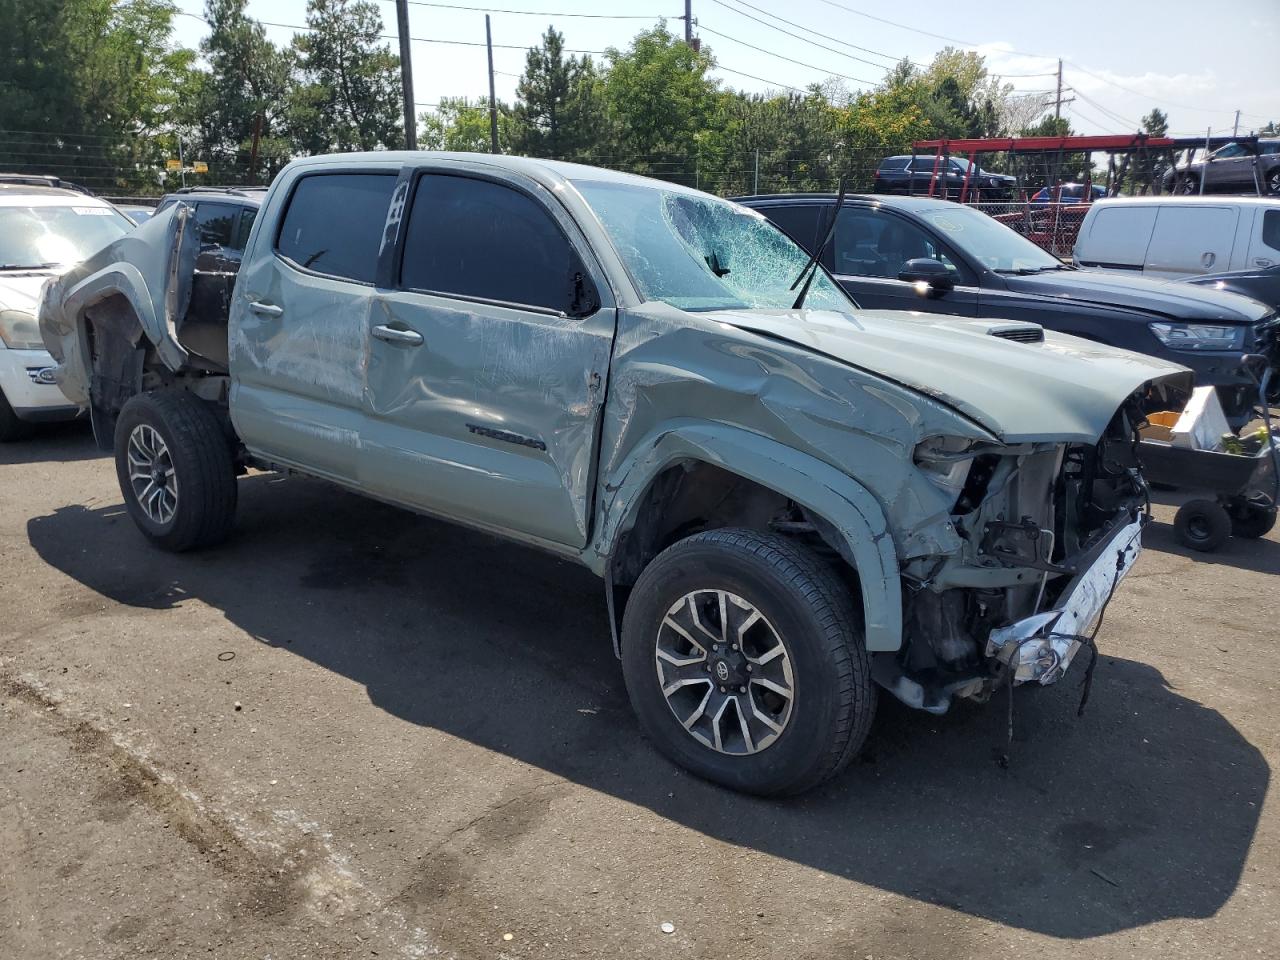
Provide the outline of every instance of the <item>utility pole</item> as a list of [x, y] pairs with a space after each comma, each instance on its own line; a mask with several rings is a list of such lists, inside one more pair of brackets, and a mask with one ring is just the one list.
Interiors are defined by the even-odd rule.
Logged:
[[396, 0], [396, 4], [402, 86], [404, 105], [405, 141], [407, 150], [417, 150], [415, 105], [413, 89], [408, 7], [407, 0]]
[[248, 181], [252, 185], [257, 183], [256, 174], [261, 132], [263, 120], [263, 114], [260, 112], [255, 115], [251, 151], [249, 173]]
[[1233, 126], [1233, 139], [1238, 136], [1239, 123], [1241, 114], [1241, 112], [1238, 108], [1235, 113], [1235, 120]]
[[499, 148], [493, 58], [490, 22], [490, 17], [487, 13], [485, 17], [486, 25], [486, 41], [488, 56], [488, 71], [490, 102], [490, 125], [491, 153], [496, 154], [500, 152]]
[[685, 42], [687, 46], [692, 46], [692, 0], [686, 0], [684, 5], [685, 11], [684, 16]]
[[1060, 119], [1062, 105], [1074, 101], [1075, 97], [1063, 97], [1063, 62], [1061, 58], [1058, 61], [1056, 91], [1055, 99], [1051, 102], [1055, 110], [1055, 119]]

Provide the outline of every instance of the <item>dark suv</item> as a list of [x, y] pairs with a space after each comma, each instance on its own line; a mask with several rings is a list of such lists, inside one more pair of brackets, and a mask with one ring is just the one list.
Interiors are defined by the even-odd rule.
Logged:
[[968, 179], [968, 193], [974, 199], [999, 199], [1013, 196], [1019, 186], [1016, 177], [982, 170], [963, 158], [951, 157], [940, 160], [934, 155], [899, 155], [883, 159], [875, 173], [874, 193], [927, 195], [936, 167], [938, 178], [934, 191], [935, 195], [959, 197]]
[[1260, 191], [1272, 195], [1280, 195], [1280, 139], [1260, 139], [1255, 142], [1228, 143], [1202, 158], [1179, 165], [1165, 175], [1165, 187], [1167, 191], [1197, 194], [1201, 192], [1201, 181], [1204, 180], [1204, 192], [1253, 193]]
[[[1238, 416], [1249, 410], [1256, 395], [1253, 382], [1239, 362], [1242, 354], [1274, 351], [1274, 334], [1257, 329], [1276, 311], [1253, 299], [1216, 289], [1114, 274], [1075, 270], [993, 218], [972, 208], [933, 198], [848, 196], [822, 261], [862, 308], [912, 310], [1032, 322], [1051, 329], [1180, 363], [1194, 370], [1199, 384], [1216, 385], [1229, 415]], [[835, 201], [833, 196], [808, 194], [745, 197], [737, 201], [760, 211], [807, 249], [824, 234]]]
[[195, 209], [194, 222], [199, 230], [201, 250], [198, 268], [202, 270], [223, 270], [234, 273], [238, 269], [251, 228], [267, 191], [267, 187], [187, 187], [164, 196], [155, 210], [157, 214], [180, 202]]

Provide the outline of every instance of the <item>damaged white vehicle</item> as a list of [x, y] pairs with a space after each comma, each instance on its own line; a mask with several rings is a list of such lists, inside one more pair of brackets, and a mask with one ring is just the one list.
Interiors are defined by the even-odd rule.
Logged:
[[519, 158], [457, 154], [382, 153], [300, 159], [278, 176], [259, 212], [237, 276], [215, 258], [204, 259], [186, 207], [166, 211], [47, 287], [40, 322], [68, 399], [90, 407], [98, 441], [114, 451], [125, 504], [144, 536], [171, 551], [211, 545], [232, 532], [238, 475], [248, 467], [302, 472], [404, 507], [484, 529], [580, 561], [602, 577], [628, 692], [644, 729], [660, 749], [698, 775], [764, 795], [802, 791], [831, 776], [855, 755], [867, 733], [880, 688], [923, 710], [944, 712], [955, 697], [985, 698], [1005, 683], [1050, 683], [1063, 676], [1139, 549], [1146, 495], [1135, 451], [1144, 404], [1163, 391], [1189, 389], [1190, 372], [1165, 362], [1013, 323], [860, 310], [808, 255], [757, 213], [693, 190], [593, 168]]

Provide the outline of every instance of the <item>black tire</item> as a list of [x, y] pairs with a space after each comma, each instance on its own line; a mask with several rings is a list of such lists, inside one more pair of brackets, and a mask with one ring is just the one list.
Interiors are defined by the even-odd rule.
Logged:
[[[667, 548], [644, 569], [628, 601], [623, 620], [623, 670], [629, 697], [644, 731], [667, 757], [699, 776], [736, 790], [762, 795], [797, 794], [813, 787], [841, 771], [862, 746], [875, 713], [876, 694], [860, 621], [847, 588], [825, 562], [809, 550], [779, 536], [740, 529], [719, 529], [693, 535]], [[725, 590], [745, 600], [761, 614], [770, 636], [780, 641], [790, 662], [793, 698], [780, 733], [756, 752], [731, 755], [701, 741], [684, 727], [663, 693], [657, 658], [660, 630], [670, 610], [686, 595], [699, 590]], [[759, 695], [759, 675], [747, 681], [745, 701], [752, 704]], [[709, 643], [705, 661], [708, 678], [713, 674]], [[712, 685], [705, 695], [716, 696]]]
[[8, 442], [20, 439], [27, 435], [27, 425], [18, 419], [2, 390], [0, 390], [0, 442]]
[[1277, 510], [1276, 506], [1266, 507], [1244, 501], [1233, 502], [1229, 511], [1232, 535], [1250, 539], [1258, 539], [1263, 537], [1273, 529], [1277, 521]]
[[[177, 552], [216, 544], [228, 536], [234, 525], [237, 489], [231, 444], [211, 406], [183, 389], [168, 389], [134, 396], [124, 406], [118, 417], [114, 439], [117, 476], [127, 509], [142, 533], [161, 549]], [[167, 463], [176, 482], [172, 515], [163, 521], [148, 516], [130, 479], [129, 452], [131, 439], [138, 428], [149, 428], [159, 435], [166, 449]]]
[[1232, 533], [1232, 521], [1226, 509], [1215, 500], [1197, 499], [1189, 501], [1179, 508], [1175, 516], [1174, 533], [1179, 543], [1194, 550], [1205, 552], [1216, 550], [1223, 545]]

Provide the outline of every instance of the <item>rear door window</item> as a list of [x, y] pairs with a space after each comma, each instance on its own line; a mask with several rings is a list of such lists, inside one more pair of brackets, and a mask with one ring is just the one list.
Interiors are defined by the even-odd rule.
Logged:
[[1082, 264], [1093, 266], [1128, 267], [1141, 270], [1159, 211], [1155, 206], [1106, 206], [1095, 208], [1090, 218], [1087, 232], [1078, 243], [1077, 255]]
[[400, 284], [405, 288], [448, 296], [533, 307], [559, 312], [572, 312], [575, 296], [575, 275], [586, 275], [582, 263], [565, 234], [540, 203], [519, 190], [491, 181], [451, 175], [427, 174], [418, 179], [404, 239]]
[[825, 215], [829, 213], [831, 205], [806, 204], [789, 206], [771, 206], [758, 209], [794, 240], [810, 252], [819, 240], [818, 233], [820, 226], [826, 223]]
[[1280, 209], [1271, 209], [1264, 211], [1262, 220], [1261, 243], [1272, 253], [1280, 253]]
[[375, 282], [378, 258], [391, 197], [397, 182], [397, 173], [367, 173], [314, 174], [303, 177], [295, 185], [282, 221], [277, 240], [277, 252], [295, 266], [321, 274], [368, 284]]
[[241, 209], [237, 227], [233, 235], [233, 241], [232, 245], [236, 250], [243, 251], [247, 245], [247, 241], [259, 209], [255, 207], [247, 207]]
[[235, 205], [203, 201], [196, 204], [196, 221], [202, 246], [215, 246], [226, 247], [231, 246], [234, 226], [239, 210]]

